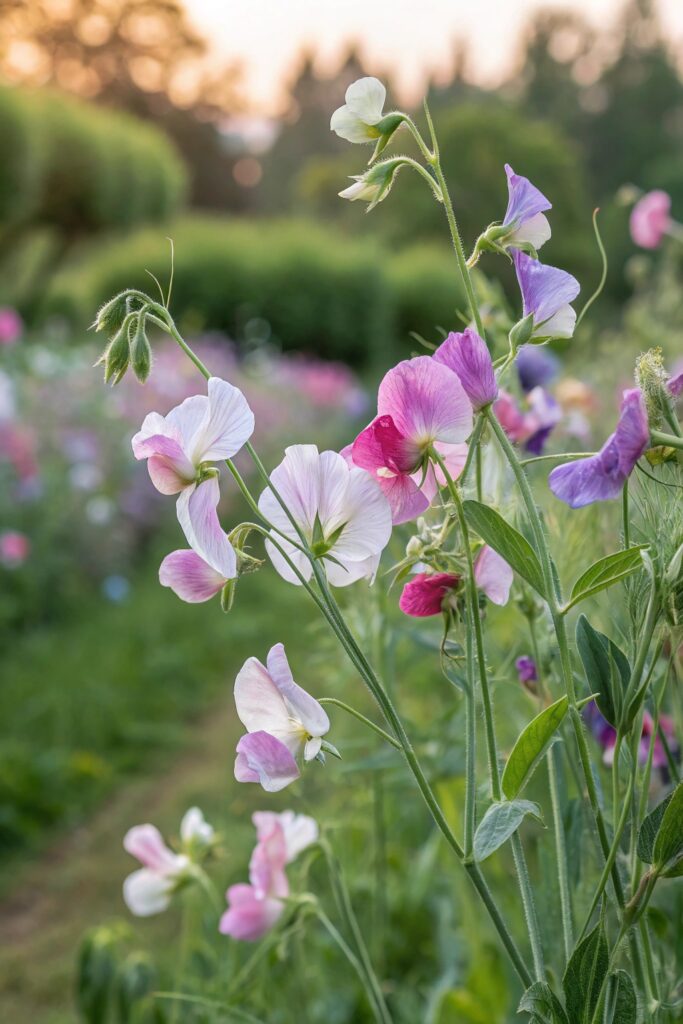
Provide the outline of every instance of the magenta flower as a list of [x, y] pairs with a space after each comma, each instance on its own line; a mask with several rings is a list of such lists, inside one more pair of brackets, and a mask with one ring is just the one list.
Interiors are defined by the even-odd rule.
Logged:
[[21, 338], [24, 327], [22, 319], [18, 312], [12, 308], [8, 307], [0, 307], [0, 345], [10, 346], [14, 344]]
[[562, 416], [561, 408], [555, 399], [541, 387], [535, 387], [526, 397], [525, 402], [528, 407], [523, 410], [514, 398], [502, 389], [493, 407], [500, 424], [512, 442], [524, 445], [526, 449], [535, 454], [540, 454], [549, 435]]
[[220, 592], [228, 581], [228, 577], [217, 571], [194, 551], [190, 549], [180, 549], [172, 552], [163, 559], [159, 569], [159, 581], [162, 586], [171, 588], [180, 599], [189, 603], [200, 603], [210, 599]]
[[578, 508], [595, 502], [619, 497], [625, 482], [639, 459], [648, 447], [650, 438], [647, 414], [641, 389], [635, 388], [623, 392], [619, 422], [616, 429], [597, 454], [585, 459], [568, 462], [553, 469], [549, 477], [549, 486], [553, 493], [572, 508]]
[[648, 249], [655, 249], [659, 247], [664, 236], [670, 229], [672, 222], [670, 214], [671, 202], [670, 196], [664, 190], [654, 190], [644, 195], [634, 206], [631, 212], [629, 226], [632, 239], [636, 245]]
[[177, 505], [178, 518], [191, 547], [216, 573], [231, 579], [236, 575], [236, 556], [228, 538], [220, 526], [217, 514], [220, 491], [216, 471], [208, 468], [209, 464], [232, 457], [241, 449], [253, 432], [255, 418], [242, 393], [227, 382], [215, 377], [208, 381], [208, 396], [195, 395], [185, 400], [165, 417], [153, 412], [147, 415], [140, 430], [132, 440], [133, 453], [138, 460], [147, 459], [148, 471], [155, 486], [162, 494], [179, 494]]
[[123, 843], [125, 850], [140, 861], [143, 867], [135, 871], [124, 880], [123, 889], [124, 900], [130, 911], [137, 916], [150, 916], [161, 912], [169, 906], [172, 895], [181, 879], [185, 876], [190, 865], [190, 858], [184, 854], [177, 854], [168, 848], [157, 828], [149, 823], [131, 828], [125, 835]]
[[386, 374], [380, 385], [378, 395], [378, 416], [356, 439], [350, 449], [350, 456], [354, 464], [368, 471], [379, 483], [390, 504], [393, 523], [400, 523], [413, 519], [428, 508], [440, 482], [426, 464], [430, 447], [434, 446], [443, 457], [452, 476], [457, 476], [462, 468], [465, 452], [462, 444], [472, 431], [472, 406], [458, 377], [445, 365], [427, 356], [421, 356], [400, 363]]
[[474, 575], [476, 584], [492, 602], [498, 605], [505, 605], [509, 599], [509, 595], [513, 580], [513, 572], [510, 566], [500, 555], [486, 544], [480, 550], [475, 560], [474, 567]]
[[404, 587], [399, 602], [399, 607], [405, 614], [415, 617], [426, 617], [440, 614], [447, 606], [450, 596], [459, 587], [461, 576], [451, 573], [441, 572], [439, 573], [421, 573], [414, 576]]
[[[381, 554], [391, 535], [391, 511], [381, 489], [368, 473], [349, 465], [343, 456], [331, 451], [320, 453], [315, 445], [296, 445], [286, 448], [284, 459], [271, 475], [272, 482], [308, 541], [315, 555], [322, 560], [329, 582], [335, 586], [346, 586], [362, 578], [372, 578], [376, 572]], [[267, 488], [259, 498], [259, 509], [267, 520], [295, 542], [299, 541], [298, 534], [271, 489]], [[307, 580], [312, 576], [312, 567], [306, 555], [279, 534], [273, 536], [303, 577]], [[275, 544], [267, 539], [265, 548], [277, 572], [287, 581], [297, 584], [301, 582]]]
[[498, 390], [494, 369], [488, 348], [484, 340], [472, 328], [467, 328], [463, 333], [451, 332], [434, 353], [433, 359], [443, 364], [456, 373], [475, 411], [487, 406], [497, 398]]
[[0, 532], [0, 564], [9, 569], [15, 569], [23, 565], [30, 553], [30, 542], [26, 535], [18, 531], [10, 530]]
[[542, 193], [525, 177], [515, 174], [510, 165], [505, 164], [509, 198], [503, 225], [512, 229], [512, 234], [505, 237], [505, 243], [513, 245], [525, 242], [537, 250], [551, 237], [551, 228], [543, 212], [552, 209], [552, 205]]
[[533, 314], [533, 327], [532, 338], [538, 339], [553, 338], [571, 338], [576, 322], [576, 314], [570, 303], [579, 295], [580, 287], [576, 279], [564, 270], [543, 264], [520, 250], [512, 250], [514, 263], [523, 303], [523, 317]]
[[313, 819], [287, 811], [280, 814], [269, 812], [256, 812], [252, 819], [257, 830], [258, 841], [251, 858], [249, 870], [250, 882], [231, 886], [227, 891], [228, 909], [222, 916], [219, 925], [219, 932], [241, 941], [256, 941], [265, 935], [277, 922], [281, 916], [290, 890], [285, 868], [301, 852], [318, 839], [318, 827]]
[[234, 776], [241, 782], [258, 782], [267, 792], [277, 792], [299, 777], [298, 757], [307, 762], [314, 760], [321, 750], [322, 738], [330, 729], [329, 718], [321, 705], [294, 681], [282, 644], [276, 644], [268, 653], [266, 667], [254, 657], [247, 659], [235, 680], [234, 695], [238, 716], [249, 733], [238, 742]]

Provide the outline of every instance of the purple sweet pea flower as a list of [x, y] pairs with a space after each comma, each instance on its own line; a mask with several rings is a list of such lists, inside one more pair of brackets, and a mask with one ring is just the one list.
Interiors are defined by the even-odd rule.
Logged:
[[683, 370], [676, 375], [670, 378], [667, 383], [667, 388], [672, 397], [676, 399], [683, 393]]
[[505, 169], [507, 177], [509, 200], [503, 223], [505, 227], [509, 227], [514, 230], [505, 240], [508, 244], [517, 245], [524, 242], [538, 249], [551, 237], [551, 228], [543, 212], [552, 208], [552, 204], [528, 179], [515, 173], [507, 163]]
[[527, 655], [517, 658], [515, 664], [518, 674], [519, 680], [522, 684], [526, 684], [538, 681], [538, 673], [536, 664], [533, 658]]
[[576, 313], [570, 304], [579, 294], [580, 286], [577, 280], [564, 270], [543, 264], [520, 250], [514, 249], [512, 253], [523, 302], [523, 317], [533, 314], [533, 329], [532, 338], [571, 338], [576, 322]]
[[534, 430], [525, 443], [525, 449], [533, 455], [540, 455], [551, 432], [562, 418], [562, 411], [560, 405], [552, 395], [541, 387], [536, 387], [526, 396], [529, 405], [528, 422], [537, 424]]
[[470, 327], [461, 333], [451, 332], [434, 353], [433, 359], [447, 366], [456, 373], [475, 411], [493, 402], [499, 393], [492, 361], [488, 348], [484, 340]]
[[550, 383], [558, 373], [559, 367], [559, 360], [552, 352], [534, 345], [524, 345], [519, 350], [515, 363], [521, 388], [526, 393], [539, 386], [544, 386]]
[[639, 387], [624, 391], [618, 425], [597, 454], [586, 459], [573, 461], [557, 467], [549, 475], [549, 485], [554, 495], [574, 509], [596, 502], [619, 497], [626, 480], [649, 445], [650, 434], [644, 398]]

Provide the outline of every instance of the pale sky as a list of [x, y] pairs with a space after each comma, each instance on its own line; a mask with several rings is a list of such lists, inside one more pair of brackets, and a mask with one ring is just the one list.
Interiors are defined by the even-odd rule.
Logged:
[[[476, 69], [477, 80], [494, 85], [505, 73], [513, 62], [520, 30], [531, 13], [541, 7], [574, 8], [602, 28], [613, 22], [621, 6], [621, 0], [183, 0], [191, 19], [220, 57], [244, 62], [244, 93], [254, 112], [277, 113], [282, 84], [295, 67], [297, 54], [306, 46], [315, 53], [319, 68], [332, 73], [349, 43], [356, 40], [372, 71], [392, 70], [404, 95], [417, 99], [430, 75], [447, 75], [452, 61], [454, 38], [467, 39], [472, 51], [470, 67]], [[672, 45], [683, 46], [683, 0], [657, 0]]]

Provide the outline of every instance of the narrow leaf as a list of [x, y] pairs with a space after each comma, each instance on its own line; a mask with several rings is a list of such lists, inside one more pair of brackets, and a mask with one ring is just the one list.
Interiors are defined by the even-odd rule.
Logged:
[[482, 862], [504, 844], [517, 829], [526, 815], [531, 815], [542, 823], [541, 812], [538, 804], [525, 800], [508, 801], [496, 802], [489, 807], [478, 827], [475, 834], [473, 847], [475, 859]]
[[541, 566], [536, 553], [523, 535], [508, 523], [493, 509], [475, 500], [466, 500], [463, 505], [468, 522], [489, 546], [501, 555], [515, 571], [529, 583], [542, 597], [546, 598], [546, 593]]
[[621, 650], [610, 638], [593, 628], [584, 615], [580, 615], [576, 628], [576, 640], [579, 653], [590, 689], [596, 692], [596, 702], [600, 711], [610, 724], [616, 727], [620, 721], [623, 701], [623, 693], [628, 685], [631, 672], [628, 660]]
[[654, 844], [653, 852], [655, 865], [661, 869], [666, 865], [673, 868], [676, 862], [683, 854], [683, 783], [679, 783], [673, 793], [664, 813]]
[[595, 927], [576, 947], [568, 963], [563, 980], [563, 984], [567, 1013], [572, 1024], [590, 1024], [608, 968], [609, 956], [603, 923], [601, 920]]
[[666, 798], [651, 811], [643, 821], [639, 830], [637, 844], [637, 854], [640, 860], [650, 865], [654, 859], [654, 843], [665, 812], [671, 800], [673, 794], [669, 794]]
[[589, 567], [577, 580], [572, 589], [569, 601], [566, 607], [570, 608], [579, 602], [603, 590], [643, 567], [641, 552], [644, 546], [635, 546], [611, 554], [602, 558]]
[[502, 788], [505, 795], [509, 800], [514, 800], [524, 787], [548, 748], [568, 709], [568, 702], [566, 696], [546, 708], [527, 725], [518, 738], [509, 757], [502, 776]]

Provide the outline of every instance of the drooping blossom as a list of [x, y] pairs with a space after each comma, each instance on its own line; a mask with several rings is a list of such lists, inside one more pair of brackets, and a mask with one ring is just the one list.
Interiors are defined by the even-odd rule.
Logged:
[[433, 359], [445, 365], [456, 373], [475, 411], [487, 406], [497, 398], [498, 390], [493, 364], [485, 341], [471, 328], [467, 328], [463, 333], [451, 332], [434, 353]]
[[231, 458], [241, 449], [253, 432], [254, 416], [240, 390], [215, 376], [208, 381], [208, 396], [196, 395], [185, 400], [165, 417], [157, 413], [149, 413], [132, 441], [133, 453], [138, 460], [147, 459], [148, 472], [155, 486], [162, 494], [179, 494], [177, 505], [178, 518], [192, 549], [217, 573], [232, 579], [236, 572], [236, 556], [228, 538], [220, 525], [216, 510], [221, 495], [215, 470], [207, 470], [208, 464]]
[[[272, 483], [306, 538], [316, 556], [321, 559], [329, 582], [335, 586], [346, 586], [362, 578], [371, 578], [375, 575], [381, 554], [391, 535], [391, 509], [381, 489], [368, 473], [349, 464], [342, 455], [331, 451], [319, 453], [316, 445], [294, 445], [285, 449], [285, 458], [271, 474]], [[276, 545], [281, 546], [304, 579], [310, 579], [313, 569], [306, 555], [278, 533], [266, 541], [266, 550], [277, 572], [287, 581], [297, 584], [301, 582]], [[299, 543], [299, 535], [270, 487], [260, 495], [259, 508], [266, 519], [295, 543]]]
[[130, 911], [137, 916], [150, 916], [161, 912], [169, 906], [172, 896], [178, 885], [186, 875], [191, 863], [190, 858], [185, 854], [176, 854], [166, 845], [158, 829], [149, 823], [131, 828], [126, 834], [123, 843], [125, 850], [140, 861], [143, 867], [135, 871], [124, 880], [123, 889], [123, 897]]
[[476, 584], [494, 604], [505, 605], [508, 601], [513, 579], [513, 572], [509, 564], [495, 551], [486, 544], [480, 550], [475, 560], [474, 567], [474, 575]]
[[551, 236], [551, 228], [543, 212], [552, 208], [552, 204], [527, 178], [516, 174], [509, 164], [505, 164], [508, 188], [508, 204], [502, 226], [512, 228], [512, 234], [505, 236], [506, 244], [528, 243], [535, 249], [540, 248]]
[[672, 224], [670, 213], [671, 205], [671, 198], [664, 190], [653, 190], [644, 195], [635, 204], [631, 212], [629, 224], [632, 239], [636, 245], [648, 249], [655, 249], [659, 247], [663, 238], [669, 230]]
[[345, 452], [355, 465], [367, 470], [378, 482], [389, 502], [394, 524], [414, 519], [428, 508], [441, 480], [427, 465], [428, 451], [433, 446], [440, 453], [453, 479], [462, 471], [467, 451], [464, 442], [472, 430], [473, 412], [471, 403], [457, 375], [445, 365], [428, 356], [420, 356], [400, 363], [386, 374], [380, 385], [378, 395], [378, 415]]
[[267, 792], [277, 792], [299, 777], [298, 758], [308, 763], [320, 753], [323, 737], [330, 729], [329, 718], [321, 705], [294, 681], [282, 644], [275, 644], [268, 653], [266, 666], [253, 656], [247, 660], [235, 679], [234, 696], [238, 716], [248, 732], [238, 743], [234, 777], [241, 782], [258, 782]]
[[624, 391], [621, 406], [620, 416], [615, 432], [610, 436], [597, 454], [588, 458], [569, 462], [554, 468], [549, 477], [549, 486], [553, 493], [572, 508], [578, 508], [595, 502], [619, 497], [626, 480], [649, 445], [649, 432], [648, 419], [643, 395], [639, 387]]
[[172, 552], [163, 559], [159, 569], [159, 581], [162, 586], [171, 588], [180, 599], [189, 603], [199, 603], [209, 600], [221, 591], [228, 581], [228, 577], [216, 570], [192, 549], [180, 549]]
[[10, 346], [14, 344], [21, 338], [24, 327], [22, 319], [18, 312], [14, 309], [10, 307], [0, 307], [0, 346]]
[[364, 77], [352, 83], [348, 88], [345, 95], [345, 104], [334, 111], [330, 123], [330, 129], [343, 139], [353, 143], [363, 143], [376, 142], [382, 133], [377, 126], [384, 117], [383, 109], [386, 98], [386, 89], [380, 81], [373, 77]]
[[532, 338], [572, 338], [576, 321], [576, 312], [570, 304], [578, 296], [580, 289], [578, 281], [570, 274], [564, 270], [543, 264], [520, 250], [512, 249], [513, 259], [522, 297], [524, 318], [533, 313]]
[[265, 935], [277, 922], [281, 916], [290, 890], [285, 868], [301, 852], [318, 839], [318, 827], [314, 820], [304, 815], [295, 815], [291, 810], [279, 814], [268, 812], [257, 812], [251, 817], [257, 830], [257, 843], [250, 860], [249, 873], [250, 882], [231, 886], [226, 893], [228, 908], [220, 919], [219, 932], [241, 941], [256, 941]]
[[27, 536], [19, 531], [11, 530], [7, 530], [0, 533], [0, 564], [9, 569], [15, 569], [23, 565], [30, 553], [30, 542]]
[[440, 614], [448, 604], [450, 598], [458, 588], [461, 580], [460, 576], [453, 573], [440, 572], [438, 573], [419, 573], [405, 584], [399, 602], [399, 607], [405, 614], [415, 617], [426, 617]]
[[559, 360], [554, 354], [545, 348], [533, 345], [523, 345], [519, 350], [516, 357], [515, 364], [521, 388], [526, 394], [538, 386], [546, 386], [556, 377], [559, 370]]

